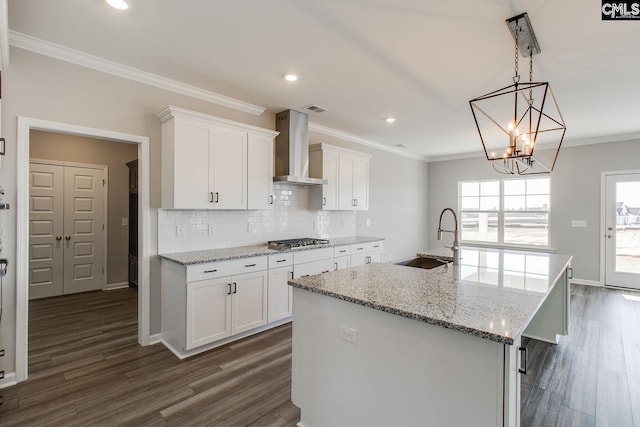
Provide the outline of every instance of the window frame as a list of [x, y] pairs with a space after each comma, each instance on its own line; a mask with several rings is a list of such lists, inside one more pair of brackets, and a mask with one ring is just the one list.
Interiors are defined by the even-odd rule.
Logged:
[[[513, 178], [481, 179], [475, 180], [464, 180], [458, 181], [458, 193], [457, 197], [460, 220], [459, 230], [460, 234], [459, 239], [462, 244], [469, 246], [481, 246], [503, 248], [530, 249], [536, 251], [555, 251], [551, 246], [551, 219], [552, 215], [551, 210], [551, 177], [515, 177]], [[545, 179], [549, 179], [549, 188], [548, 192], [549, 200], [547, 210], [505, 210], [505, 182], [522, 180], [523, 181], [539, 179]], [[505, 214], [509, 213], [545, 213], [547, 216], [547, 244], [516, 243], [505, 243]], [[467, 209], [462, 209], [462, 188], [463, 184], [472, 183], [476, 183], [480, 186], [484, 182], [498, 182], [499, 194], [498, 193], [499, 205], [497, 210]], [[497, 214], [497, 242], [478, 240], [464, 240], [462, 236], [462, 218], [464, 213], [480, 213]], [[526, 204], [526, 197], [529, 195], [525, 183], [525, 191], [524, 195]], [[477, 197], [481, 197], [480, 190]]]

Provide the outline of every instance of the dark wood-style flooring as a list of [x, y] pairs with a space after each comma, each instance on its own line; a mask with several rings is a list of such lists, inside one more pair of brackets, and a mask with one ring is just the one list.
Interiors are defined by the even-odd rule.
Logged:
[[[0, 408], [0, 426], [68, 426], [105, 425], [157, 426], [166, 425], [193, 426], [294, 426], [299, 419], [299, 409], [291, 403], [291, 329], [289, 325], [180, 361], [160, 344], [147, 347], [137, 345], [137, 293], [131, 288], [106, 292], [94, 292], [34, 301], [30, 303], [29, 380], [3, 390], [5, 403]], [[522, 426], [640, 426], [640, 293], [573, 285], [572, 290], [572, 332], [555, 346], [532, 340], [525, 340], [530, 354], [529, 374], [522, 379]]]
[[291, 403], [291, 327], [286, 326], [180, 361], [161, 344], [145, 347], [137, 345], [137, 293], [132, 288], [105, 292], [100, 291], [31, 301], [29, 324], [29, 380], [3, 390], [5, 404], [0, 407], [0, 426], [114, 426], [118, 425], [147, 426], [177, 425], [182, 426], [295, 426], [299, 418], [299, 409]]

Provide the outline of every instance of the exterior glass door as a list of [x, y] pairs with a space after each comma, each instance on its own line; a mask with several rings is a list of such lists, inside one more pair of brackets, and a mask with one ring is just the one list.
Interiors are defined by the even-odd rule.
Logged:
[[608, 175], [605, 178], [605, 201], [606, 205], [605, 226], [605, 255], [606, 259], [605, 280], [605, 285], [640, 289], [640, 173], [629, 173], [625, 174]]

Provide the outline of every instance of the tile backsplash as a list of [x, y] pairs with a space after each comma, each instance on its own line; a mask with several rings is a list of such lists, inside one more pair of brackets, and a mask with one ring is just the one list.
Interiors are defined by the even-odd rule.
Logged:
[[332, 238], [354, 236], [356, 228], [356, 217], [354, 211], [316, 211], [308, 209], [308, 187], [276, 183], [274, 187], [274, 204], [271, 210], [216, 211], [210, 210], [158, 210], [158, 253], [169, 253], [260, 244], [270, 240], [304, 237]]

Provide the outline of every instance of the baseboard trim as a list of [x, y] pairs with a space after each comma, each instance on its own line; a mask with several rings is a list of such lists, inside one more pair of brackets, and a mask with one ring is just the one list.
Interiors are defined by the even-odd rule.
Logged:
[[149, 340], [149, 345], [153, 345], [155, 344], [162, 343], [162, 335], [161, 333], [157, 333], [157, 334], [150, 335]]
[[111, 290], [127, 288], [129, 286], [129, 282], [122, 282], [118, 283], [107, 284], [104, 290]]
[[599, 281], [585, 280], [587, 279], [572, 278], [574, 279], [570, 279], [570, 283], [573, 284], [583, 285], [601, 287], [604, 285]]
[[5, 373], [4, 379], [0, 380], [0, 389], [15, 385], [17, 385], [15, 372], [10, 372], [12, 373]]

